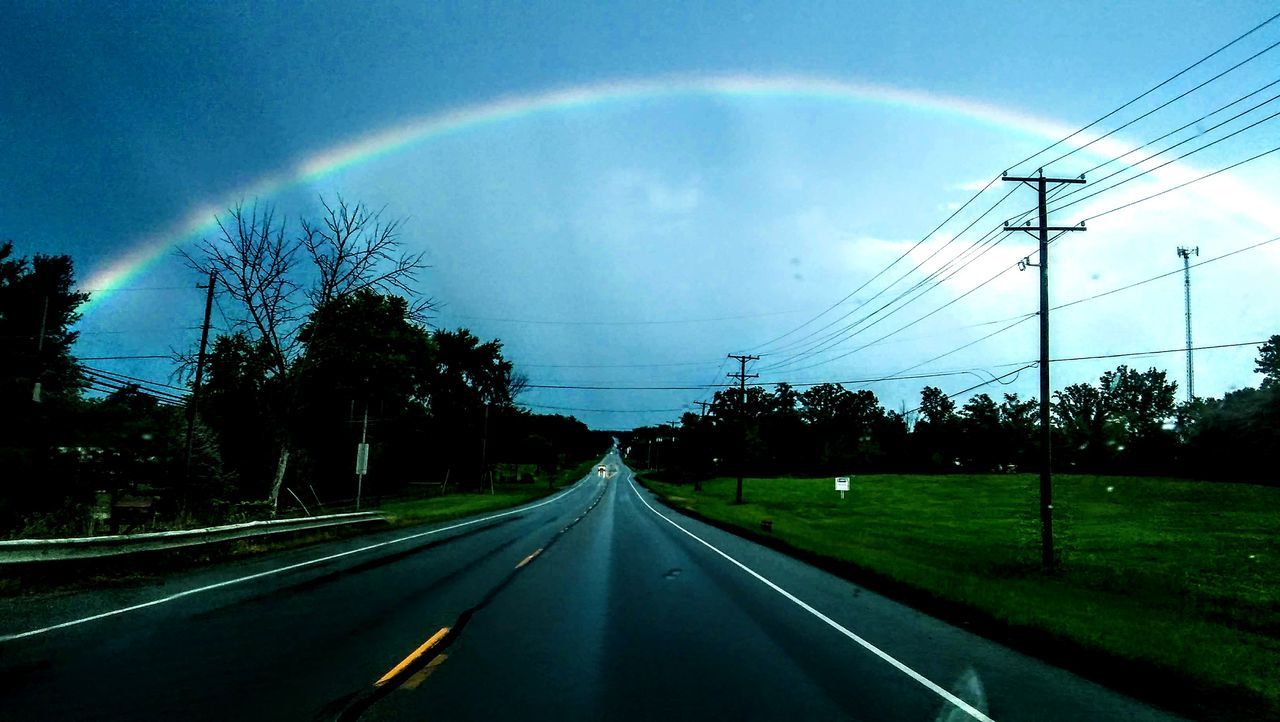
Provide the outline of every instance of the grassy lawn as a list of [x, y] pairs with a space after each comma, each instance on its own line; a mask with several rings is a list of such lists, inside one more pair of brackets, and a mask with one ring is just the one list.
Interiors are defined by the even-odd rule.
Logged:
[[690, 485], [644, 482], [672, 504], [759, 534], [761, 519], [773, 519], [772, 536], [792, 547], [852, 564], [934, 597], [973, 608], [1014, 629], [1039, 630], [1083, 648], [1179, 672], [1207, 693], [1219, 692], [1280, 714], [1280, 488], [1149, 478], [1061, 475], [1055, 477], [1055, 525], [1062, 563], [1060, 571], [1049, 577], [1038, 572], [1037, 476], [1021, 475], [871, 475], [854, 477], [851, 491], [842, 502], [830, 478], [747, 479], [742, 506], [733, 505], [735, 479], [715, 479], [697, 496]]
[[494, 487], [493, 493], [451, 493], [444, 496], [433, 496], [420, 499], [385, 503], [377, 510], [386, 514], [389, 522], [397, 526], [404, 526], [449, 520], [521, 505], [549, 495], [581, 479], [596, 465], [597, 460], [592, 459], [554, 473], [550, 486], [545, 475], [536, 475], [534, 483], [499, 484]]

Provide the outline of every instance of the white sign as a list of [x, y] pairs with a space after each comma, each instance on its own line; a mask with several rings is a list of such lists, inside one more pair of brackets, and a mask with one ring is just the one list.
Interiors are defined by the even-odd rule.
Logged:
[[360, 443], [357, 447], [356, 468], [355, 473], [362, 476], [367, 474], [369, 451], [369, 445], [366, 443]]
[[850, 490], [850, 477], [835, 477], [835, 491], [846, 492]]

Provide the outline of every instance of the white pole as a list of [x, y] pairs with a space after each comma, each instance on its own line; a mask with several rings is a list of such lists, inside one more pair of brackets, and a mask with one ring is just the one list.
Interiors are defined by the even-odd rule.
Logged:
[[[364, 411], [362, 427], [361, 445], [362, 449], [367, 447], [368, 401]], [[361, 505], [362, 487], [364, 474], [363, 472], [358, 475], [358, 480], [356, 504], [356, 511], [360, 510]]]

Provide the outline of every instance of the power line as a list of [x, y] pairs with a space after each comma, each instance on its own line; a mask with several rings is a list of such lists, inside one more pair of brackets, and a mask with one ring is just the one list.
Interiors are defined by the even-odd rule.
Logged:
[[157, 386], [184, 392], [188, 391], [188, 387], [177, 386], [136, 377], [86, 366], [80, 365], [82, 369], [96, 373], [120, 378], [153, 386]]
[[790, 310], [705, 318], [679, 319], [636, 320], [632, 321], [588, 321], [502, 318], [478, 316], [460, 315], [454, 317], [458, 319], [534, 325], [591, 326], [624, 326], [669, 325], [708, 323], [759, 318], [800, 313], [800, 310]]
[[642, 414], [655, 413], [669, 413], [682, 412], [688, 410], [687, 407], [660, 409], [611, 409], [589, 408], [568, 407], [523, 403], [519, 405], [538, 409], [596, 413], [614, 413], [619, 414], [638, 413]]
[[[1035, 367], [1037, 362], [1032, 362], [1024, 365], [1019, 368], [991, 379], [950, 394], [945, 394], [949, 398], [953, 398], [961, 396], [969, 392], [998, 382], [1005, 378], [1019, 374], [1024, 370]], [[919, 411], [921, 407], [917, 407], [905, 413], [909, 414]]]
[[1223, 168], [1205, 174], [1196, 178], [1139, 199], [1090, 216], [1081, 222], [1093, 220], [1153, 199], [1211, 177], [1215, 176], [1271, 154], [1280, 151], [1280, 145]]
[[[1008, 322], [1012, 323], [994, 332], [903, 370], [908, 371], [944, 358], [1011, 329], [1036, 316], [1035, 311], [1018, 316], [971, 324], [968, 328]], [[1052, 306], [1050, 310], [1060, 310], [1147, 284], [1183, 272], [1180, 268], [1083, 298]], [[1191, 269], [1221, 260], [1280, 241], [1280, 235], [1269, 239], [1191, 264]]]
[[[1276, 113], [1237, 130], [1221, 138], [1199, 147], [1175, 159], [1155, 168], [1150, 169], [1124, 181], [1108, 186], [1085, 197], [1078, 200], [1085, 200], [1086, 198], [1095, 196], [1112, 189], [1126, 182], [1142, 176], [1159, 169], [1179, 160], [1185, 159], [1186, 157], [1241, 133], [1270, 120], [1276, 117], [1280, 113]], [[1192, 122], [1184, 125], [1172, 131], [1161, 136], [1155, 141], [1151, 141], [1139, 147], [1145, 147], [1176, 132], [1196, 123], [1227, 108], [1240, 102], [1246, 98], [1253, 96], [1265, 88], [1270, 87], [1280, 82], [1280, 80], [1276, 80], [1211, 112]], [[1203, 135], [1211, 132], [1278, 99], [1280, 99], [1280, 95], [1276, 95], [1241, 112], [1201, 132], [1199, 135]], [[1186, 143], [1193, 139], [1194, 137], [1179, 142], [1130, 165], [1129, 167], [1108, 175], [1096, 182], [1104, 181], [1121, 173], [1128, 169], [1134, 168], [1145, 162]], [[1131, 150], [1094, 167], [1096, 169], [1102, 167], [1120, 158], [1130, 154], [1135, 151]], [[1063, 193], [1059, 195], [1055, 193], [1054, 199], [1059, 200], [1074, 195], [1080, 191], [1075, 191]], [[1072, 202], [1055, 206], [1051, 211], [1056, 211], [1074, 204], [1079, 201]], [[1009, 224], [1015, 223], [1022, 219], [1019, 217], [1012, 217], [1005, 222]], [[1280, 41], [1266, 48], [1268, 51], [1280, 45]], [[961, 253], [953, 261], [957, 260], [965, 254]], [[1221, 77], [1225, 72], [1211, 79], [1212, 80]], [[1207, 81], [1196, 87], [1198, 88], [1211, 81]], [[1258, 53], [1251, 57], [1251, 59], [1256, 57], [1262, 53]], [[1243, 62], [1232, 67], [1239, 67]], [[1183, 97], [1187, 94], [1185, 93], [1178, 97]], [[1058, 190], [1065, 190], [1065, 188], [1061, 188]], [[979, 239], [980, 242], [985, 239]], [[1025, 212], [1022, 216], [1026, 216]], [[909, 289], [908, 293], [913, 289]]]
[[[1153, 282], [1182, 272], [1182, 269], [1176, 269], [1113, 289], [1076, 300], [1054, 306], [1052, 310], [1058, 310], [1090, 301]], [[1191, 269], [1211, 263], [1273, 243], [1280, 241], [1280, 235], [1267, 240], [1189, 265]]]
[[115, 385], [136, 387], [140, 391], [148, 395], [185, 404], [185, 397], [158, 389], [148, 387], [134, 381], [112, 377], [112, 376], [86, 370], [86, 377], [95, 382], [115, 384]]
[[[1111, 117], [1226, 50], [1280, 17], [1278, 12], [1222, 46], [1133, 98], [1066, 136], [1010, 166], [1019, 166], [1054, 148]], [[993, 178], [945, 220], [888, 265], [839, 301], [798, 326], [753, 348], [762, 349], [801, 330], [851, 298], [894, 266], [954, 218], [992, 185], [998, 178]], [[1174, 99], [1179, 99], [1217, 79], [1261, 54], [1257, 53], [1248, 60], [1242, 62], [1204, 82]], [[1056, 159], [1060, 160], [1081, 149], [1078, 148]], [[1166, 107], [1173, 101], [1169, 101], [1155, 110]], [[1135, 120], [1149, 116], [1154, 110]], [[1126, 127], [1136, 121], [1131, 121], [1120, 128]], [[1097, 139], [1084, 146], [1092, 145]]]
[[[1101, 354], [1050, 359], [1052, 363], [1074, 362], [1092, 360], [1102, 360], [1118, 358], [1128, 358], [1186, 352], [1189, 348], [1185, 347], [1147, 351], [1140, 351], [1106, 354]], [[1037, 361], [1022, 364], [1019, 368], [980, 384], [975, 385], [951, 394], [947, 394], [948, 398], [954, 398], [1012, 375], [1037, 365]], [[1252, 341], [1190, 347], [1192, 351], [1256, 346], [1266, 343], [1266, 339]], [[1015, 364], [997, 364], [997, 366], [1007, 366]], [[919, 411], [919, 406], [910, 412]]]
[[[1090, 360], [1102, 360], [1114, 358], [1136, 357], [1152, 355], [1159, 355], [1171, 353], [1185, 353], [1189, 347], [1182, 346], [1177, 348], [1146, 351], [1142, 351], [1069, 357], [1051, 359], [1053, 363], [1064, 362], [1070, 362]], [[1262, 340], [1190, 347], [1190, 350], [1208, 350], [1260, 345], [1266, 342], [1266, 338]]]
[[[708, 366], [716, 361], [713, 360], [702, 361], [653, 363], [621, 364], [540, 364], [518, 363], [520, 368], [572, 368], [595, 369], [630, 368], [684, 367], [691, 366]], [[719, 371], [715, 376], [719, 377]]]
[[[1220, 138], [1193, 149], [1183, 154], [1137, 174], [1124, 179], [1079, 198], [1056, 206], [1051, 211], [1055, 212], [1082, 202], [1152, 173], [1255, 127], [1280, 116], [1279, 111], [1248, 125]], [[1101, 182], [1114, 176], [1136, 167], [1136, 164], [1108, 175], [1096, 182]], [[1149, 160], [1168, 150], [1149, 156], [1138, 163]], [[1192, 139], [1188, 138], [1171, 147], [1176, 147]], [[1074, 193], [1067, 193], [1059, 199], [1064, 199]], [[1239, 115], [1222, 122], [1229, 122]], [[1221, 123], [1213, 127], [1220, 127]]]
[[87, 376], [86, 381], [92, 390], [107, 393], [116, 393], [124, 391], [130, 391], [150, 399], [163, 406], [172, 407], [181, 407], [185, 404], [180, 401], [163, 396], [156, 395], [141, 388], [136, 384], [128, 383], [114, 383], [110, 381]]
[[[1011, 190], [954, 236], [903, 274], [875, 293], [869, 298], [861, 302], [841, 316], [821, 327], [769, 353], [775, 354], [804, 344], [806, 340], [812, 338], [856, 313], [923, 266], [953, 243], [958, 240], [975, 225], [1012, 195], [1013, 190]], [[925, 280], [881, 306], [863, 319], [873, 316], [894, 303], [905, 294], [910, 292], [929, 279], [927, 276]], [[840, 334], [850, 326], [846, 327], [819, 340], [816, 345], [820, 345], [829, 339]], [[972, 249], [974, 244], [971, 244], [967, 250]], [[965, 251], [955, 257], [963, 256]], [[920, 245], [916, 244], [912, 250]]]
[[[1221, 169], [1210, 172], [1196, 178], [1158, 192], [1142, 198], [1093, 215], [1084, 220], [1092, 220], [1152, 199], [1173, 191], [1180, 189], [1192, 184], [1227, 171], [1280, 150], [1280, 146], [1275, 147], [1246, 159], [1233, 164]], [[872, 343], [877, 343], [917, 323], [951, 305], [989, 283], [999, 276], [1011, 269], [1011, 267], [1003, 269], [993, 276], [989, 278], [960, 296], [952, 300], [940, 307], [906, 325], [899, 328], [887, 335], [873, 341]], [[872, 344], [866, 344], [850, 351], [824, 360], [808, 366], [796, 367], [791, 368], [792, 371], [801, 370], [818, 366], [846, 357], [865, 348]], [[1114, 184], [1098, 192], [1072, 202], [1060, 205], [1051, 210], [1056, 211], [1097, 195], [1102, 192], [1113, 188], [1118, 184]], [[798, 359], [795, 358], [784, 361], [782, 364], [776, 363], [772, 366], [766, 368], [766, 370], [784, 367]], [[1280, 114], [1278, 113], [1248, 127], [1251, 127]], [[857, 331], [846, 338], [852, 338], [862, 331]], [[894, 311], [900, 310], [909, 304], [904, 304]], [[817, 349], [811, 353], [817, 353], [826, 349]], [[1213, 142], [1216, 143], [1227, 138], [1230, 135]], [[1235, 132], [1238, 133], [1249, 128], [1245, 128]], [[917, 299], [928, 290], [916, 296]], [[1180, 157], [1185, 157], [1192, 153], [1187, 153]], [[1207, 145], [1195, 150], [1204, 149]], [[953, 272], [948, 278], [955, 275]], [[933, 286], [940, 285], [941, 281]], [[805, 354], [798, 356], [802, 358]], [[1150, 170], [1157, 170], [1155, 168]], [[1140, 176], [1133, 176], [1135, 178]], [[1169, 165], [1167, 163], [1163, 165]], [[971, 261], [977, 259], [971, 259]]]
[[993, 178], [967, 200], [949, 216], [885, 267], [841, 299], [800, 325], [781, 335], [753, 347], [755, 349], [762, 349], [804, 328], [844, 303], [853, 297], [911, 253], [944, 226], [958, 215], [983, 193], [993, 185], [998, 178]]
[[[1201, 116], [1117, 156], [1092, 167], [1084, 172], [1085, 176], [1090, 175], [1106, 166], [1153, 144], [1161, 141], [1179, 132], [1195, 125], [1273, 86], [1280, 83], [1280, 78], [1266, 84], [1245, 95], [1240, 97]], [[1273, 98], [1251, 109], [1251, 110], [1271, 102]]]
[[1206, 80], [1160, 105], [1140, 115], [1096, 138], [1042, 165], [1046, 167], [1056, 163], [1140, 121], [1197, 91], [1279, 46], [1280, 40]]
[[1065, 142], [1104, 121], [1133, 104], [1226, 50], [1280, 17], [1280, 12], [1264, 20], [1222, 46], [1148, 89], [1142, 93], [1043, 149], [1014, 164], [1009, 168], [1014, 168], [1030, 161], [1045, 152]]
[[82, 357], [78, 360], [85, 361], [123, 360], [165, 359], [168, 360], [173, 360], [173, 355], [119, 355], [115, 356], [106, 356]]
[[77, 292], [84, 293], [111, 292], [110, 293], [121, 292], [150, 291], [189, 290], [192, 286], [156, 286], [152, 287], [113, 287], [85, 288], [77, 289]]

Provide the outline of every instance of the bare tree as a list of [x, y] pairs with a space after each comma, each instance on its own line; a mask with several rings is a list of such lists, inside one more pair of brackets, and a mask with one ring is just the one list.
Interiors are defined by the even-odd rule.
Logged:
[[291, 451], [289, 420], [297, 386], [295, 378], [300, 370], [298, 333], [312, 310], [365, 289], [411, 298], [415, 317], [422, 318], [434, 305], [412, 286], [418, 272], [426, 268], [422, 254], [402, 253], [399, 232], [401, 220], [383, 221], [380, 214], [359, 203], [351, 205], [339, 197], [336, 205], [320, 198], [325, 214], [320, 222], [300, 221], [301, 230], [296, 238], [289, 238], [284, 219], [277, 221], [273, 207], [238, 204], [217, 220], [218, 235], [201, 240], [192, 251], [179, 251], [191, 267], [205, 274], [215, 270], [219, 277], [218, 293], [234, 301], [234, 325], [265, 343], [271, 358], [271, 372], [282, 389], [283, 408], [277, 410], [281, 428], [280, 452], [269, 496], [273, 508], [277, 506]]
[[318, 278], [307, 294], [314, 309], [338, 299], [368, 288], [386, 294], [397, 294], [413, 299], [411, 317], [421, 320], [432, 307], [431, 299], [416, 298], [420, 294], [411, 286], [418, 272], [428, 267], [423, 261], [424, 255], [402, 252], [399, 238], [400, 220], [383, 221], [381, 210], [374, 211], [362, 203], [349, 204], [339, 195], [336, 205], [320, 198], [325, 212], [319, 223], [303, 219], [300, 241], [314, 263]]

